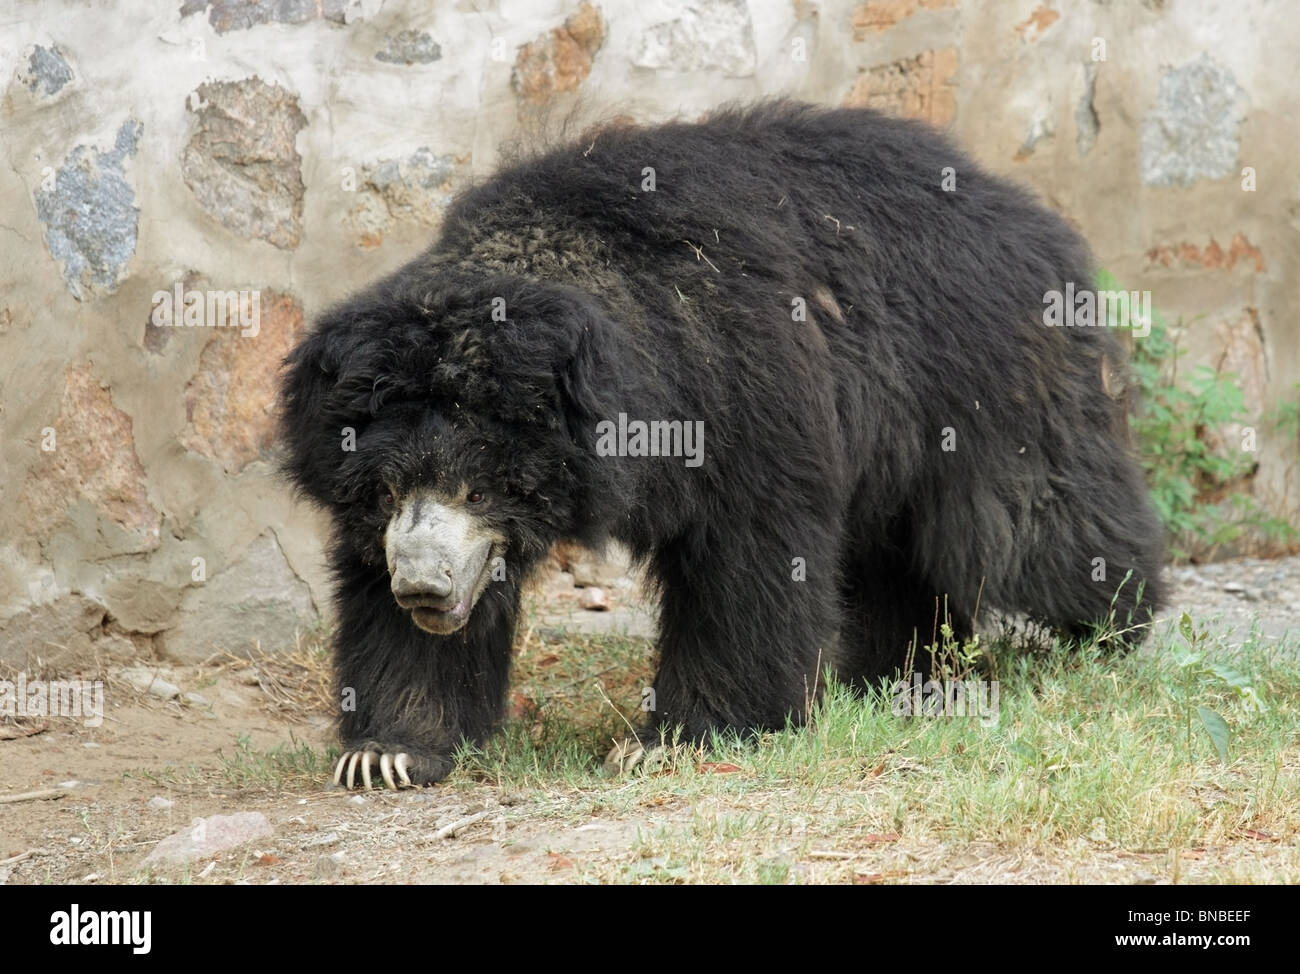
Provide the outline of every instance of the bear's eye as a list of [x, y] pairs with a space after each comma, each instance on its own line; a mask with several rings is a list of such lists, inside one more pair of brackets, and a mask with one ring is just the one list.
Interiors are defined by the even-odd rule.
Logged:
[[469, 504], [476, 504], [481, 503], [484, 499], [484, 494], [480, 491], [475, 490], [469, 493], [466, 498], [466, 502]]
[[379, 492], [379, 506], [382, 513], [391, 514], [396, 507], [396, 497], [395, 492], [390, 488], [384, 485]]

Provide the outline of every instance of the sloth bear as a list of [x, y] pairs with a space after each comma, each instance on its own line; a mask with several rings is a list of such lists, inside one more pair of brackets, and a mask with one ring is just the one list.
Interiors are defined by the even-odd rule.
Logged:
[[1091, 288], [1090, 256], [1081, 238], [1023, 191], [985, 173], [930, 127], [860, 109], [828, 110], [782, 102], [722, 110], [700, 123], [594, 129], [578, 143], [516, 164], [459, 197], [429, 251], [326, 313], [287, 360], [282, 396], [286, 472], [299, 490], [331, 514], [343, 757], [334, 780], [392, 787], [433, 783], [449, 774], [460, 742], [482, 743], [502, 719], [522, 584], [561, 538], [596, 547], [617, 538], [642, 562], [659, 596], [660, 645], [649, 730], [680, 728], [689, 739], [781, 727], [804, 718], [826, 666], [859, 687], [899, 671], [916, 636], [929, 643], [941, 610], [959, 636], [969, 633], [977, 607], [1021, 613], [1074, 637], [1109, 619], [1140, 640], [1158, 602], [1161, 533], [1127, 442], [1120, 347], [1106, 327], [1050, 327], [1043, 312], [1052, 295]]

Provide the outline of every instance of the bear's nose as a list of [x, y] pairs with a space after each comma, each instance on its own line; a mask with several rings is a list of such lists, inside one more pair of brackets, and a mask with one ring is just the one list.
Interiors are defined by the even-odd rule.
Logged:
[[452, 595], [454, 584], [449, 572], [443, 569], [431, 568], [424, 569], [399, 559], [391, 581], [391, 590], [399, 605], [404, 608], [437, 607]]

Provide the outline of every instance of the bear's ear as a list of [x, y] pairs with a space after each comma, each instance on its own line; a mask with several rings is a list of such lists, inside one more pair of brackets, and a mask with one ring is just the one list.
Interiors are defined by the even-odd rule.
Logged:
[[331, 313], [322, 318], [315, 331], [303, 340], [284, 360], [281, 376], [279, 430], [285, 452], [280, 463], [283, 471], [305, 495], [322, 504], [328, 504], [338, 496], [340, 468], [346, 450], [355, 448], [355, 443], [370, 415], [365, 403], [374, 393], [373, 349], [359, 329]]
[[593, 297], [582, 292], [572, 291], [567, 297], [561, 325], [560, 360], [556, 365], [557, 380], [565, 422], [572, 438], [580, 445], [593, 437], [597, 422], [609, 417], [610, 407], [622, 386], [615, 358], [609, 353], [615, 334], [615, 325]]

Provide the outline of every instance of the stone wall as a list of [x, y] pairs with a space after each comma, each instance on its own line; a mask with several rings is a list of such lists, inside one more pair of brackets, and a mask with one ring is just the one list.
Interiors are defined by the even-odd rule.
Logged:
[[[457, 4], [384, 0], [132, 0], [111, 3], [8, 0], [0, 36], [0, 437], [0, 661], [112, 647], [191, 660], [219, 650], [282, 649], [314, 625], [327, 600], [318, 519], [275, 481], [272, 458], [273, 387], [279, 361], [317, 311], [408, 258], [426, 243], [456, 190], [491, 172], [505, 146], [560, 119], [694, 117], [720, 101], [786, 93], [824, 104], [871, 105], [949, 126], [986, 166], [1025, 181], [1087, 234], [1101, 260], [1127, 287], [1151, 289], [1158, 307], [1185, 318], [1192, 359], [1237, 371], [1250, 409], [1261, 414], [1287, 397], [1300, 377], [1300, 179], [1295, 161], [1300, 115], [1295, 109], [1300, 18], [1271, 0], [1046, 0], [484, 0]], [[1252, 489], [1277, 511], [1291, 512], [1300, 498], [1289, 477], [1295, 448], [1262, 435]]]

